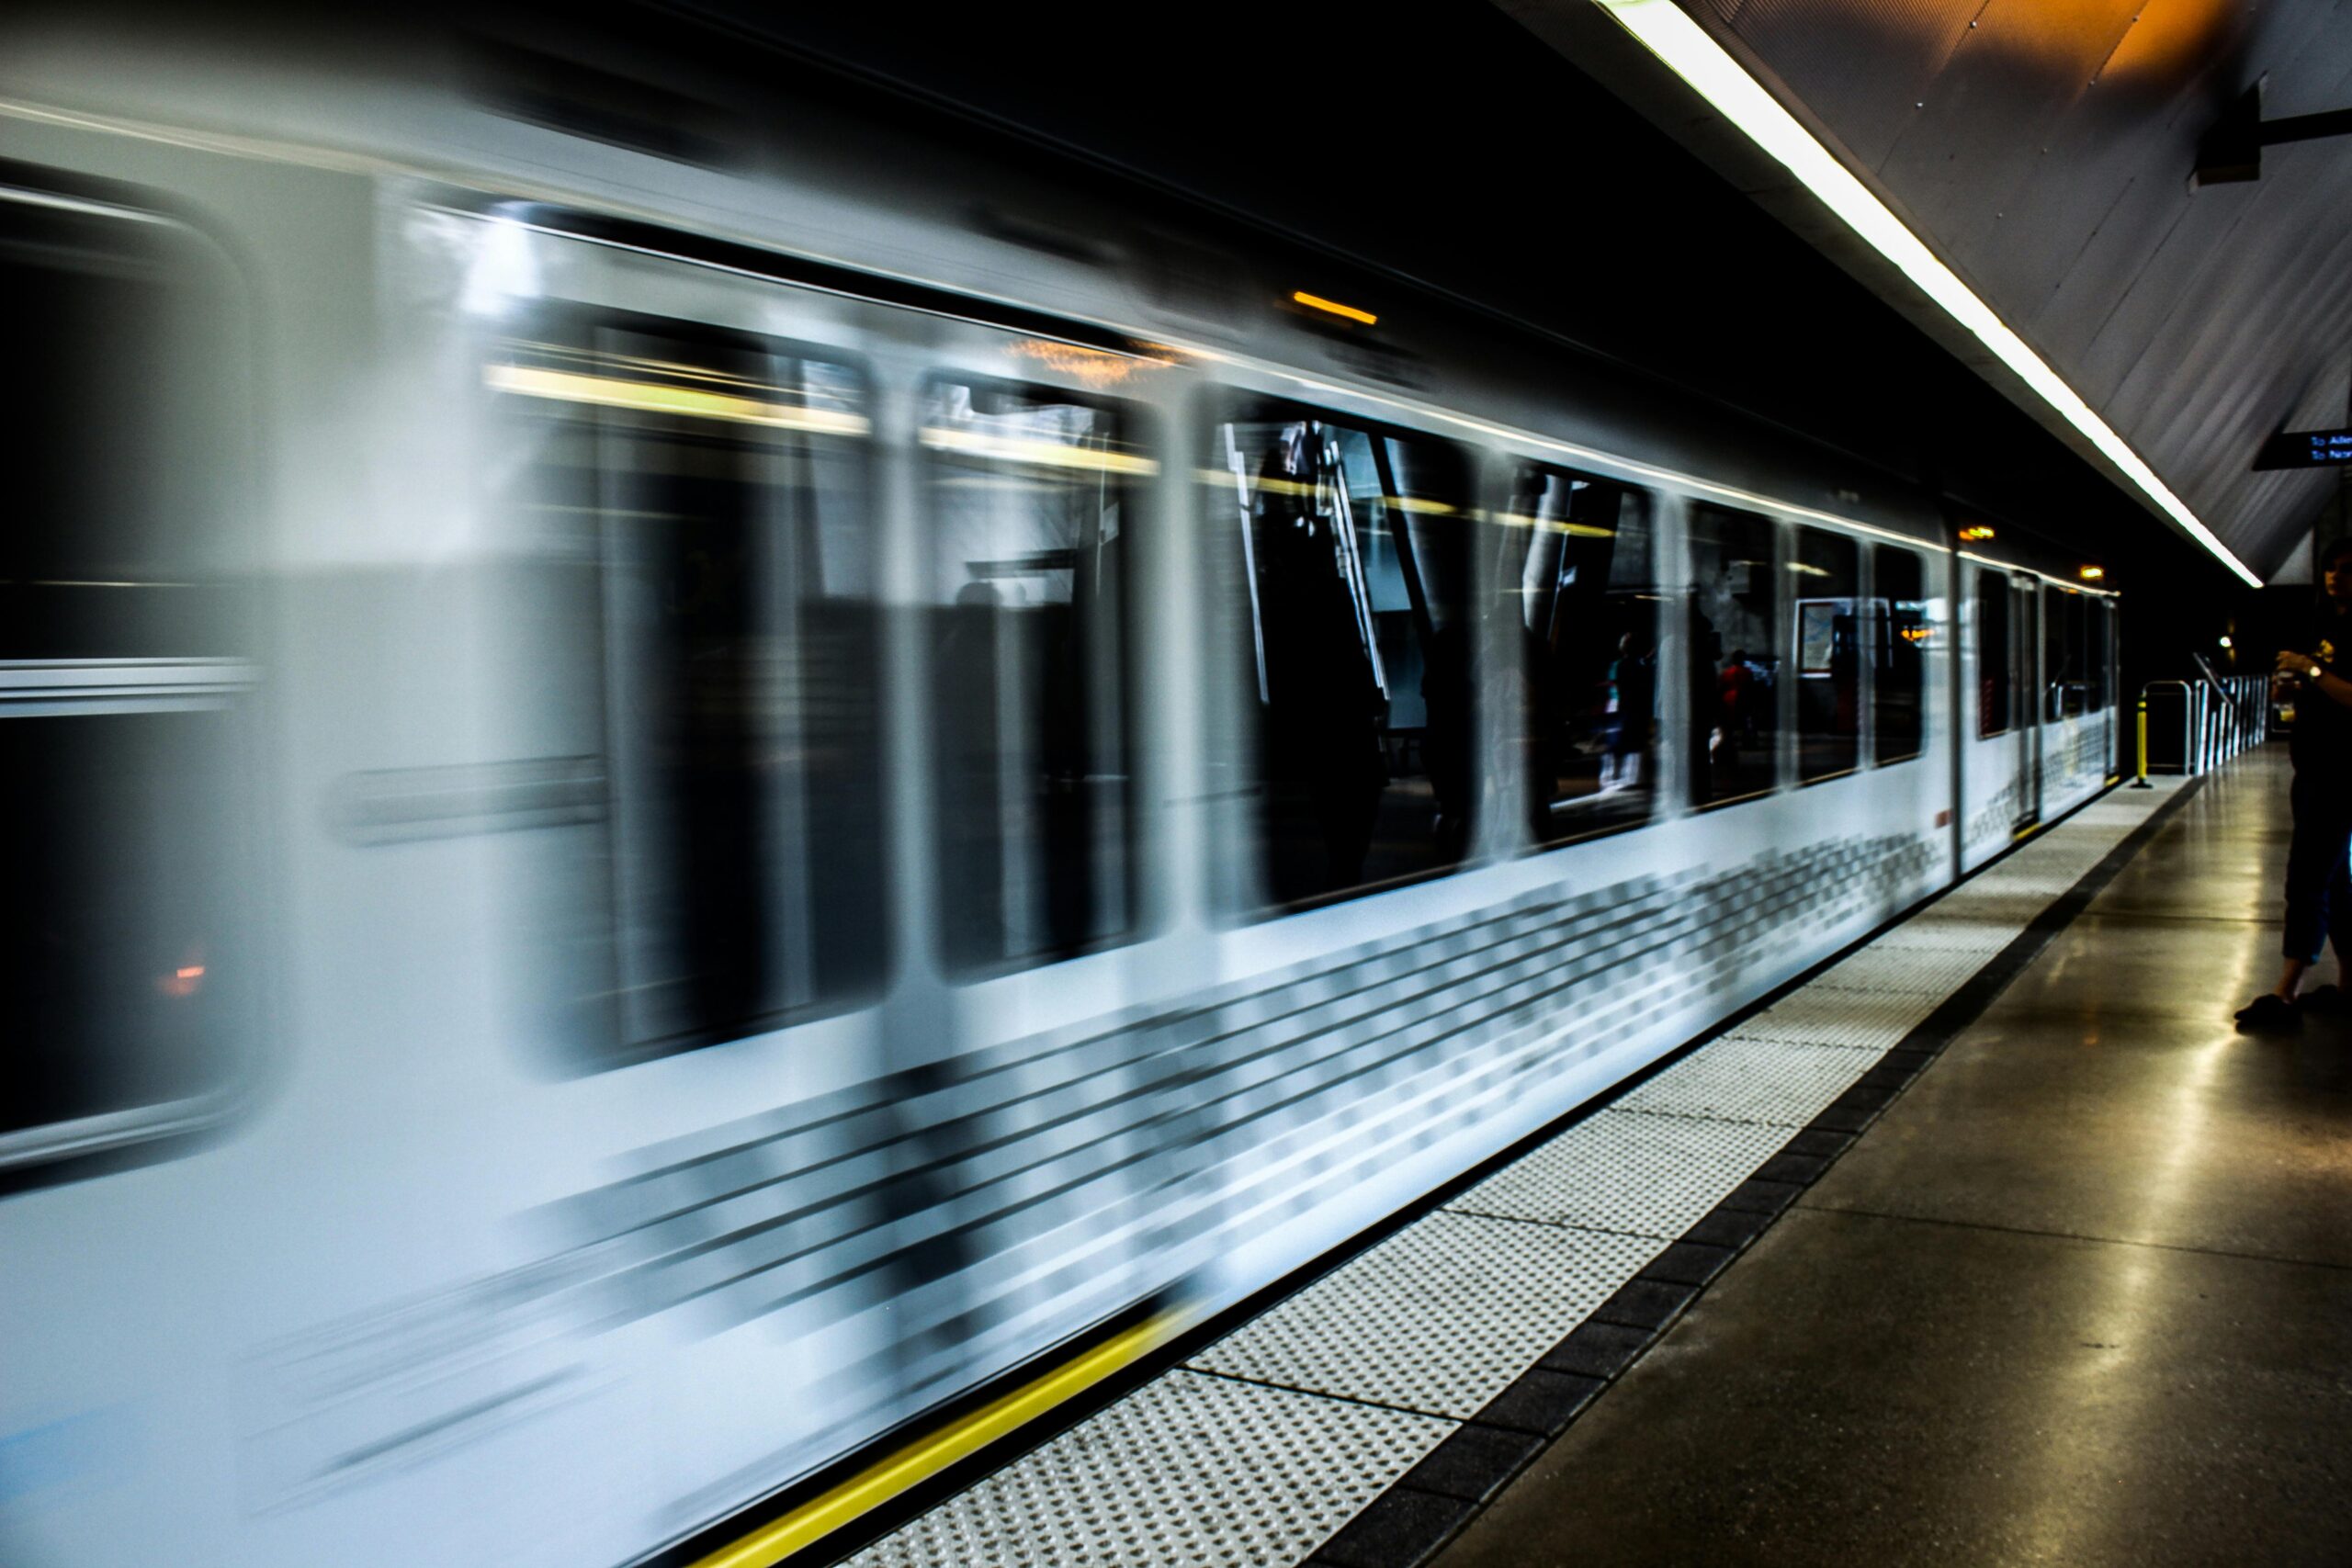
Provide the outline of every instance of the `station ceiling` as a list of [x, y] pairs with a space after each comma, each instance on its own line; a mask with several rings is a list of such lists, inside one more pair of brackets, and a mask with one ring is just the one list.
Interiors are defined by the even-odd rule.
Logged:
[[[2237, 555], [2264, 578], [2294, 577], [2338, 482], [2335, 470], [2253, 472], [2256, 451], [2274, 431], [2352, 424], [2352, 137], [2267, 148], [2259, 181], [2189, 188], [2199, 138], [2260, 77], [2267, 118], [2352, 107], [2352, 0], [1675, 0], [1892, 209], [2083, 397]], [[1643, 110], [1999, 382], [2004, 378], [1882, 263], [1626, 36], [1592, 0], [1497, 0], [1502, 10]]]

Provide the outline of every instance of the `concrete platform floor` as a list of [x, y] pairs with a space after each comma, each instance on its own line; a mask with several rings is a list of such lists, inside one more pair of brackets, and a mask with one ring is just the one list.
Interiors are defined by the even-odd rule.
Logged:
[[2273, 978], [2289, 777], [2282, 748], [2269, 748], [2213, 776], [2007, 990], [1618, 1383], [1436, 1560], [1442, 1568], [1723, 1563], [2352, 1564], [2352, 1022], [2315, 1020], [2287, 1040], [2238, 1035], [2230, 1014]]

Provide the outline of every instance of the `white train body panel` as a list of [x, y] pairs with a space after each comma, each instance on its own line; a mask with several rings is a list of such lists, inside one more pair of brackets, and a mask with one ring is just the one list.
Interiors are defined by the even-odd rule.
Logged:
[[[10, 201], [104, 182], [216, 244], [252, 386], [234, 397], [254, 461], [230, 515], [256, 587], [252, 652], [220, 702], [243, 728], [228, 798], [254, 838], [230, 890], [253, 968], [234, 1064], [177, 1122], [137, 1105], [95, 1166], [19, 1140], [0, 1215], [0, 1558], [29, 1565], [175, 1560], [249, 1568], [413, 1562], [626, 1563], [666, 1546], [1144, 1302], [1226, 1307], [1707, 1031], [2104, 784], [2113, 705], [1982, 736], [1968, 575], [1924, 499], [1834, 511], [1805, 455], [1762, 453], [1642, 405], [1447, 370], [1409, 392], [1351, 370], [1351, 351], [1255, 305], [1221, 334], [1127, 280], [956, 228], [963, 160], [729, 175], [561, 137], [382, 78], [260, 74], [280, 96], [144, 66], [71, 37], [18, 51], [0, 84]], [[1607, 701], [1651, 684], [1659, 739], [1616, 793], [1653, 792], [1645, 825], [1539, 848], [1498, 643], [1469, 634], [1477, 802], [1453, 862], [1355, 896], [1252, 900], [1282, 869], [1237, 778], [1281, 741], [1239, 735], [1218, 428], [1239, 400], [1310, 408], [1387, 464], [1460, 459], [1459, 502], [1390, 483], [1388, 547], [1412, 557], [1418, 516], [1508, 517], [1535, 465], [1619, 495], [1656, 553], [1624, 598], [1658, 604], [1652, 644], [1620, 644]], [[550, 502], [564, 483], [704, 483], [698, 457], [670, 453], [625, 472], [602, 455], [682, 408], [780, 435], [744, 491], [806, 522], [830, 572], [835, 493], [855, 495], [872, 613], [825, 648], [871, 648], [872, 692], [871, 904], [823, 904], [824, 825], [854, 811], [803, 782], [829, 691], [752, 661], [804, 729], [741, 807], [790, 876], [747, 878], [794, 911], [777, 924], [769, 1021], [677, 1049], [674, 947], [657, 916], [694, 891], [646, 845], [698, 843], [693, 811], [659, 816], [662, 771], [701, 740], [628, 728], [651, 699], [627, 661], [713, 565], [644, 567], [672, 598], [638, 600], [610, 551], [672, 549], [610, 496]], [[1069, 791], [1127, 789], [1084, 906], [1119, 927], [1047, 960], [954, 958], [956, 711], [938, 699], [960, 668], [1019, 663], [996, 600], [936, 591], [940, 496], [956, 453], [1039, 460], [1010, 437], [939, 435], [942, 407], [1009, 421], [1048, 392], [1126, 433], [1082, 460], [1121, 481], [1125, 783], [1072, 766]], [[1691, 671], [1707, 508], [1762, 520], [1763, 564], [1705, 557], [1784, 637], [1743, 761], [1776, 781], [1748, 800], [1694, 809], [1695, 752], [1728, 770], [1698, 709], [1747, 676]], [[1913, 552], [1917, 754], [1883, 765], [1871, 679], [1838, 671], [1881, 565], [1807, 609], [1801, 551]], [[610, 344], [649, 326], [718, 344], [736, 383]], [[1853, 763], [1804, 784], [1803, 712], [1833, 711]], [[985, 931], [1065, 918], [1005, 870]], [[1436, 718], [1383, 741], [1388, 789], [1429, 763]], [[793, 282], [811, 258], [871, 274], [874, 298]], [[872, 918], [880, 964], [824, 948], [828, 924]], [[581, 236], [620, 218], [678, 239], [678, 254]], [[909, 282], [972, 297], [969, 319], [897, 302]], [[774, 254], [773, 276], [693, 254], [706, 237]], [[1170, 345], [1158, 357], [1083, 347], [1114, 330]], [[1503, 594], [1493, 540], [1478, 531], [1473, 585]], [[836, 403], [779, 401], [787, 360]], [[999, 629], [988, 649], [955, 641], [957, 606]], [[582, 981], [615, 951], [638, 981]], [[1417, 700], [1399, 672], [1382, 723]], [[1573, 822], [1609, 784], [1543, 818]]]

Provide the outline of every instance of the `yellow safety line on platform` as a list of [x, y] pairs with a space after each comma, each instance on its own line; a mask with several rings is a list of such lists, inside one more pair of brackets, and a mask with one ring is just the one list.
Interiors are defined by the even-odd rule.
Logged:
[[1111, 1337], [1025, 1385], [918, 1439], [797, 1509], [767, 1523], [733, 1543], [697, 1560], [690, 1568], [768, 1568], [827, 1536], [1167, 1344], [1192, 1324], [1192, 1314], [1182, 1311], [1163, 1314]]

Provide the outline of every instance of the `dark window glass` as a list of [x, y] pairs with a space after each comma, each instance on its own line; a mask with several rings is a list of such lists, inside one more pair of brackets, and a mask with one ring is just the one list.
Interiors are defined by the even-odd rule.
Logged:
[[1125, 680], [1125, 587], [1138, 491], [1155, 465], [1136, 449], [1131, 415], [1116, 405], [1060, 391], [990, 382], [936, 380], [925, 394], [922, 439], [928, 451], [924, 530], [932, 575], [930, 626], [943, 944], [949, 966], [965, 970], [1071, 954], [1118, 938], [1132, 927], [1131, 768]]
[[1798, 769], [1800, 782], [1813, 782], [1854, 770], [1860, 759], [1861, 640], [1860, 615], [1859, 547], [1851, 537], [1802, 525], [1795, 530], [1792, 570], [1796, 637]]
[[244, 628], [229, 598], [226, 542], [237, 535], [221, 493], [238, 465], [239, 431], [225, 419], [237, 362], [208, 337], [222, 304], [199, 293], [198, 280], [210, 276], [193, 242], [169, 227], [0, 200], [0, 359], [6, 362], [9, 509], [0, 534], [0, 659], [98, 660], [232, 655]]
[[1286, 405], [1255, 404], [1212, 431], [1212, 459], [1222, 471], [1207, 510], [1223, 541], [1221, 608], [1231, 619], [1240, 713], [1211, 764], [1253, 807], [1252, 885], [1229, 892], [1243, 906], [1289, 906], [1364, 891], [1457, 865], [1464, 854], [1479, 779], [1472, 748], [1467, 466], [1457, 448]]
[[1533, 840], [1546, 845], [1647, 822], [1654, 815], [1659, 591], [1655, 575], [1652, 508], [1644, 491], [1562, 470], [1527, 465], [1516, 471], [1508, 507], [1488, 536], [1499, 601], [1500, 649], [1517, 644], [1519, 658], [1496, 688], [1516, 690], [1506, 710], [1519, 714]]
[[2032, 728], [2042, 722], [2044, 709], [2040, 673], [2042, 649], [2042, 604], [2038, 580], [2018, 573], [2011, 579], [2011, 665], [2015, 677], [2011, 687], [2010, 710], [2020, 727]]
[[2051, 720], [2077, 716], [2084, 712], [2089, 689], [2084, 596], [2047, 584], [2042, 591], [2044, 719]]
[[233, 1074], [250, 1021], [254, 983], [235, 898], [246, 864], [240, 801], [240, 711], [252, 671], [234, 657], [245, 634], [232, 557], [242, 521], [227, 502], [242, 474], [239, 355], [225, 337], [232, 312], [217, 265], [193, 237], [167, 224], [0, 197], [0, 352], [5, 352], [9, 504], [0, 529], [0, 660], [20, 661], [0, 668], [0, 1168], [110, 1146], [188, 1123]]
[[242, 870], [219, 803], [232, 784], [232, 708], [191, 699], [177, 711], [85, 712], [0, 717], [0, 885], [7, 890], [0, 923], [0, 1026], [9, 1042], [0, 1077], [0, 1133], [191, 1098], [214, 1086], [230, 1069], [240, 1000], [252, 983], [221, 897]]
[[1689, 607], [1691, 742], [1689, 750], [1693, 804], [1701, 807], [1769, 793], [1777, 783], [1778, 687], [1783, 663], [1775, 571], [1775, 525], [1759, 515], [1700, 504], [1692, 509], [1689, 529], [1692, 575]]
[[1975, 574], [1976, 597], [1975, 644], [1977, 686], [1978, 731], [1980, 738], [1990, 738], [2010, 730], [2013, 721], [2011, 710], [2013, 637], [2010, 621], [2010, 600], [2007, 576], [1994, 570], [1980, 569]]
[[2098, 662], [2098, 702], [2102, 709], [2114, 707], [2117, 700], [2117, 682], [2114, 603], [2110, 600], [2098, 600], [2094, 636], [2094, 646]]
[[793, 1010], [873, 989], [883, 969], [882, 860], [876, 736], [876, 609], [866, 505], [864, 384], [848, 367], [782, 344], [634, 317], [551, 320], [488, 374], [537, 431], [535, 492], [552, 573], [568, 584], [573, 664], [597, 672], [609, 795], [610, 983], [616, 1049], [631, 1056], [737, 1037], [772, 1025]]
[[1873, 756], [1878, 763], [1886, 764], [1916, 758], [1923, 750], [1924, 660], [1933, 636], [1924, 594], [1924, 565], [1918, 553], [1900, 547], [1879, 544], [1872, 552], [1873, 602], [1870, 635], [1872, 667]]
[[2084, 702], [2086, 713], [2096, 713], [2106, 705], [2105, 683], [2106, 680], [2105, 605], [2102, 601], [2086, 597], [2083, 602], [2081, 611], [2081, 634], [2085, 686]]

